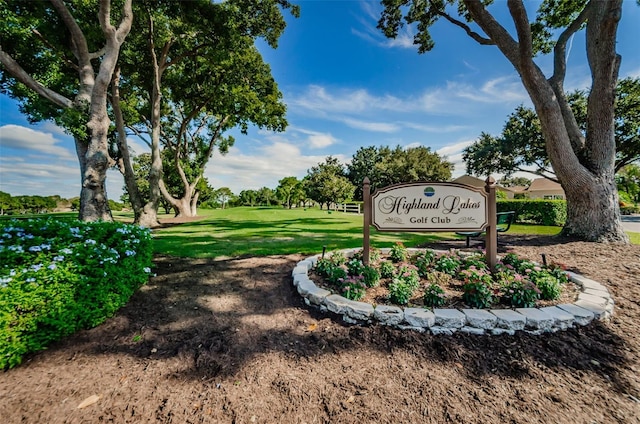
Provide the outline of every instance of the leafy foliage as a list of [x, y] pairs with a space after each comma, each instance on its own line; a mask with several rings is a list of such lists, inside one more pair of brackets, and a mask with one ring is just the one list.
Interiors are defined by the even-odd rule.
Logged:
[[0, 350], [0, 368], [12, 367], [19, 364], [24, 354], [46, 348], [48, 344], [81, 329], [96, 326], [115, 313], [148, 278], [151, 272], [152, 242], [150, 232], [140, 227], [116, 223], [94, 223], [68, 222], [51, 219], [3, 220], [0, 241]]

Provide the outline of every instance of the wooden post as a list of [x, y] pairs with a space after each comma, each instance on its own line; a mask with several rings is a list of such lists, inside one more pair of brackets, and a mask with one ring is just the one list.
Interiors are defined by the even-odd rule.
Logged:
[[488, 195], [488, 208], [487, 212], [488, 216], [488, 225], [486, 228], [486, 239], [485, 243], [486, 253], [486, 260], [492, 273], [495, 271], [495, 266], [497, 262], [497, 217], [496, 194], [496, 183], [493, 177], [489, 176], [486, 180], [485, 190]]
[[363, 230], [363, 261], [364, 265], [368, 266], [370, 262], [370, 229], [372, 210], [370, 191], [370, 180], [366, 176], [363, 182], [364, 219]]

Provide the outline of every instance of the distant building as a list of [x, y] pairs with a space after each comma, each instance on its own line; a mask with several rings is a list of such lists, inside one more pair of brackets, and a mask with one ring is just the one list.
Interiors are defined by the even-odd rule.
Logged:
[[565, 193], [561, 185], [555, 182], [545, 178], [538, 178], [533, 180], [529, 187], [524, 192], [527, 197], [531, 199], [566, 199]]
[[[457, 178], [452, 181], [452, 182], [466, 185], [475, 187], [484, 188], [486, 185], [486, 181], [482, 179], [468, 175], [464, 175]], [[515, 193], [512, 188], [503, 187], [499, 185], [496, 186], [497, 191], [501, 191], [505, 193], [508, 199], [512, 199]]]
[[[560, 184], [545, 178], [538, 178], [533, 180], [529, 187], [519, 186], [508, 187], [496, 186], [497, 190], [505, 193], [508, 199], [513, 199], [516, 194], [521, 194], [530, 199], [566, 199], [565, 193]], [[486, 185], [485, 180], [468, 175], [464, 175], [453, 180], [453, 182], [476, 187], [483, 187]]]

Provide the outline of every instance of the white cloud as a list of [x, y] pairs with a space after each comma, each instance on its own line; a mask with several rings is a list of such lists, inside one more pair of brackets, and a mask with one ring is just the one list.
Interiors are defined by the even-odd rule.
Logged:
[[463, 150], [470, 145], [474, 143], [474, 140], [468, 140], [460, 142], [454, 144], [445, 146], [435, 151], [439, 154], [439, 155], [447, 160], [453, 164], [454, 168], [452, 175], [455, 178], [465, 174], [466, 169], [466, 165], [463, 159]]
[[[214, 188], [228, 187], [237, 195], [241, 190], [252, 189], [258, 189], [265, 186], [271, 188], [277, 187], [279, 179], [289, 176], [304, 177], [307, 170], [325, 160], [326, 156], [316, 155], [305, 156], [301, 152], [300, 148], [292, 143], [279, 141], [262, 146], [253, 154], [245, 154], [234, 146], [225, 157], [216, 152], [210, 161], [205, 172], [205, 176]], [[343, 163], [348, 159], [343, 155], [332, 155]]]
[[[328, 147], [337, 143], [339, 141], [329, 133], [325, 133], [293, 127], [290, 127], [287, 131], [288, 134], [291, 133], [299, 132], [307, 136], [307, 141], [309, 145], [312, 149], [318, 149]], [[270, 140], [274, 141], [275, 136], [270, 136]], [[283, 137], [279, 137], [280, 140], [284, 139]]]
[[80, 192], [80, 174], [78, 165], [73, 162], [45, 163], [38, 163], [27, 161], [24, 157], [6, 156], [2, 155], [0, 163], [0, 190], [15, 196], [20, 195], [38, 195], [42, 196], [59, 195], [66, 198], [78, 196]]
[[377, 122], [370, 122], [349, 118], [342, 118], [340, 120], [349, 126], [353, 128], [360, 129], [373, 132], [378, 132], [389, 133], [398, 131], [400, 128], [398, 125], [389, 123]]
[[360, 25], [361, 29], [351, 28], [352, 33], [358, 37], [366, 41], [381, 47], [388, 48], [417, 48], [413, 43], [415, 34], [412, 26], [404, 24], [398, 31], [398, 35], [393, 39], [386, 38], [382, 32], [376, 26], [382, 10], [376, 3], [368, 1], [360, 1], [361, 7], [364, 14], [354, 17]]
[[44, 132], [17, 125], [10, 124], [0, 127], [0, 147], [7, 148], [29, 152], [32, 154], [47, 155], [54, 159], [59, 159], [68, 160], [76, 158], [76, 154], [69, 149], [61, 146], [62, 141], [58, 139], [50, 132]]

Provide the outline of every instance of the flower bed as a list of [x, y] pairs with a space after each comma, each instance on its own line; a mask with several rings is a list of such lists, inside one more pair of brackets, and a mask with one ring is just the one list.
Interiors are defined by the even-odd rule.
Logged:
[[497, 309], [542, 307], [574, 302], [579, 292], [578, 287], [570, 282], [563, 266], [556, 264], [543, 266], [510, 254], [504, 255], [496, 266], [496, 273], [490, 274], [483, 253], [463, 254], [457, 251], [441, 252], [430, 250], [410, 251], [398, 242], [384, 256], [378, 249], [372, 249], [370, 265], [366, 267], [362, 261], [362, 252], [358, 251], [349, 259], [340, 251], [333, 252], [318, 260], [309, 277], [319, 286], [347, 299], [366, 302], [375, 305], [389, 305], [434, 308], [490, 308]]

